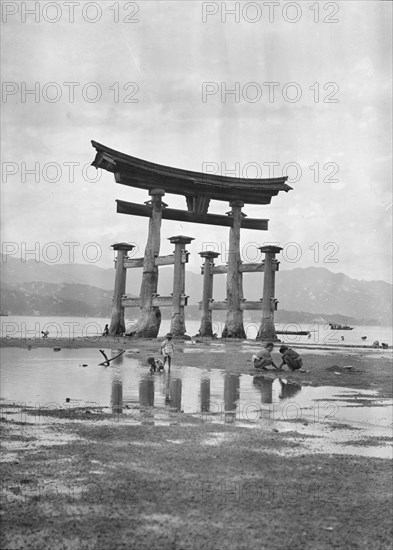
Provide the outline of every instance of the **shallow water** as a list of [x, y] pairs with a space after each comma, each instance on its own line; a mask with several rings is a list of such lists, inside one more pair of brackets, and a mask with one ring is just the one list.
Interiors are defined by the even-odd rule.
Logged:
[[[370, 456], [391, 456], [392, 445], [350, 448], [350, 442], [369, 436], [391, 437], [392, 417], [392, 400], [380, 399], [375, 391], [360, 391], [348, 388], [300, 386], [269, 375], [236, 374], [216, 369], [205, 369], [183, 365], [173, 365], [170, 373], [150, 374], [144, 358], [130, 351], [113, 361], [109, 367], [98, 365], [103, 359], [98, 349], [63, 349], [58, 352], [42, 348], [30, 349], [2, 348], [1, 391], [3, 415], [23, 422], [48, 423], [59, 420], [50, 416], [34, 415], [34, 411], [82, 407], [116, 414], [116, 420], [159, 425], [176, 422], [177, 414], [190, 414], [204, 422], [231, 423], [249, 428], [276, 429], [283, 432], [296, 430], [299, 434], [319, 436], [309, 446], [315, 452], [348, 452]], [[33, 414], [21, 411], [20, 407], [28, 407]], [[118, 351], [114, 350], [107, 355], [116, 355]], [[187, 353], [183, 359], [187, 363]]]

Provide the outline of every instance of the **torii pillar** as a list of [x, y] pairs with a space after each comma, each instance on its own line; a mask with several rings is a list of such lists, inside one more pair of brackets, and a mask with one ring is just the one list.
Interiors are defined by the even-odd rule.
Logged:
[[124, 266], [124, 260], [127, 255], [127, 252], [133, 249], [135, 246], [127, 243], [117, 243], [110, 246], [117, 251], [116, 265], [115, 282], [114, 293], [109, 334], [113, 336], [125, 334], [126, 330], [124, 316], [124, 308], [121, 303], [122, 297], [125, 293], [126, 287], [126, 269]]
[[201, 323], [199, 331], [199, 335], [202, 336], [213, 337], [212, 322], [212, 311], [208, 308], [213, 295], [213, 274], [211, 273], [211, 269], [214, 265], [214, 259], [218, 257], [221, 254], [211, 251], [204, 251], [199, 253], [200, 256], [205, 259], [203, 267], [203, 283], [202, 308]]
[[283, 248], [271, 245], [258, 248], [265, 254], [264, 265], [264, 279], [262, 305], [262, 316], [261, 323], [256, 340], [273, 341], [277, 340], [274, 324], [274, 312], [276, 309], [277, 301], [274, 296], [275, 294], [275, 272], [278, 268], [279, 263], [275, 258], [276, 253], [280, 253]]
[[149, 220], [149, 227], [148, 238], [145, 250], [142, 280], [140, 295], [140, 316], [138, 322], [137, 336], [145, 338], [156, 338], [159, 331], [161, 320], [161, 313], [159, 307], [153, 307], [152, 302], [153, 298], [153, 294], [157, 294], [158, 280], [158, 267], [155, 262], [155, 257], [159, 255], [160, 247], [160, 238], [162, 214], [162, 209], [164, 205], [161, 198], [165, 195], [165, 191], [161, 189], [153, 189], [148, 192], [152, 198], [149, 202], [152, 208], [151, 216]]
[[230, 202], [231, 210], [229, 214], [234, 219], [229, 234], [229, 246], [227, 276], [227, 316], [225, 326], [222, 333], [222, 338], [246, 338], [243, 323], [243, 312], [240, 308], [240, 303], [243, 298], [242, 281], [242, 275], [239, 270], [241, 261], [240, 252], [240, 233], [242, 218], [244, 215], [241, 210], [244, 205], [243, 201], [238, 200]]
[[185, 293], [185, 264], [182, 260], [183, 253], [186, 252], [185, 245], [189, 244], [194, 238], [183, 236], [175, 236], [168, 239], [172, 244], [175, 244], [174, 259], [174, 266], [172, 304], [171, 333], [175, 337], [183, 337], [186, 333], [184, 309]]

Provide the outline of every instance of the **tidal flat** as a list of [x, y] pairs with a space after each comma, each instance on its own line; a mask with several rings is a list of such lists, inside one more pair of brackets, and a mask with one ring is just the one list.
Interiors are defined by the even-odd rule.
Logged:
[[[255, 342], [177, 342], [171, 373], [149, 374], [146, 357], [157, 354], [158, 342], [101, 339], [94, 343], [58, 341], [19, 342], [18, 346], [2, 341], [2, 502], [3, 506], [1, 549], [84, 549], [112, 550], [125, 548], [214, 550], [271, 549], [391, 548], [392, 364], [391, 351], [354, 348], [315, 349], [306, 346], [298, 350], [303, 356], [304, 372], [254, 372], [250, 357], [260, 346]], [[127, 350], [119, 362], [103, 368], [98, 349]], [[35, 374], [43, 377], [36, 387], [32, 384]], [[91, 399], [91, 384], [97, 399]], [[27, 377], [25, 385], [17, 381]]]

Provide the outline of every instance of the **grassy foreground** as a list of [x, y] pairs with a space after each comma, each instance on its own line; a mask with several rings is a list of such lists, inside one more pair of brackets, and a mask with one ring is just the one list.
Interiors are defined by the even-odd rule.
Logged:
[[[291, 456], [291, 450], [298, 449], [303, 441], [297, 433], [264, 432], [230, 425], [216, 425], [185, 417], [182, 421], [177, 415], [173, 425], [161, 426], [144, 425], [126, 426], [112, 422], [70, 422], [51, 429], [37, 425], [31, 426], [2, 422], [2, 433], [8, 452], [2, 469], [3, 483], [2, 549], [112, 550], [137, 549], [247, 550], [252, 549], [391, 549], [392, 524], [391, 509], [391, 469], [387, 460], [347, 456], [313, 455]], [[56, 437], [48, 435], [54, 428]]]

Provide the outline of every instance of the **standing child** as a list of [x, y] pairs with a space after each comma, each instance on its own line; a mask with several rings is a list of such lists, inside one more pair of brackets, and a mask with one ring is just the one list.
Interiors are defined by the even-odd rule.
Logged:
[[164, 357], [164, 366], [168, 360], [168, 367], [170, 370], [171, 364], [171, 360], [173, 356], [174, 352], [174, 345], [172, 339], [172, 333], [168, 333], [166, 336], [165, 340], [162, 342], [161, 347], [161, 352]]

